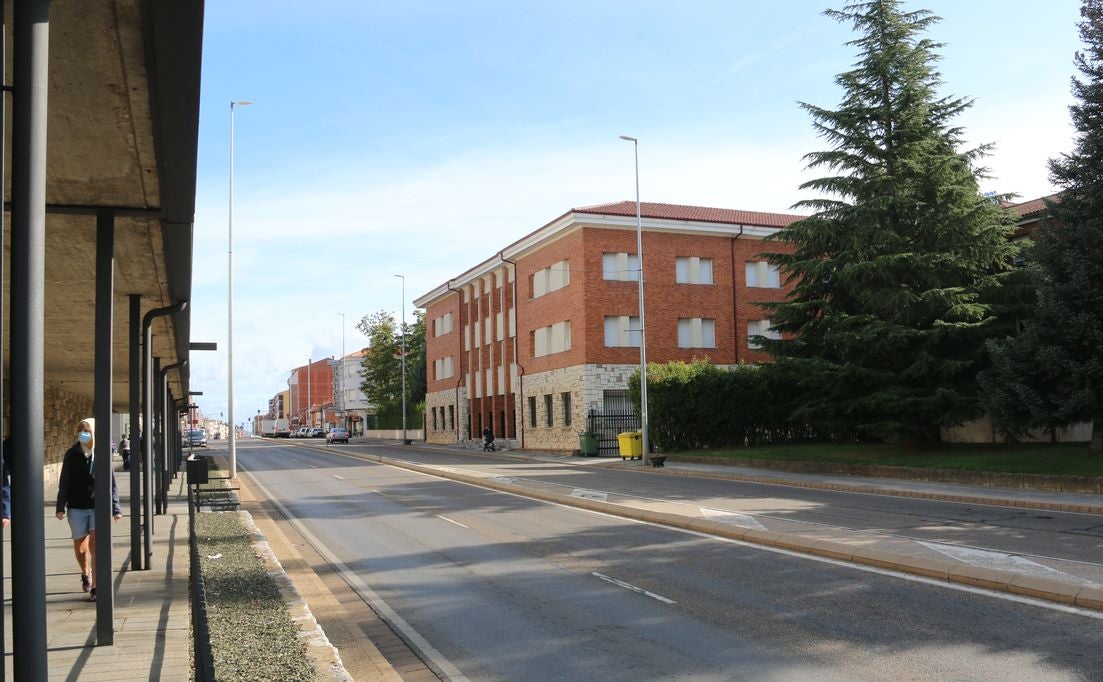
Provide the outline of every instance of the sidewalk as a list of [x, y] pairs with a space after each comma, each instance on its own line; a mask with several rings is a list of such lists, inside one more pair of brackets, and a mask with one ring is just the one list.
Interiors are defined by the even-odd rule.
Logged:
[[[50, 680], [108, 681], [124, 679], [191, 680], [188, 580], [188, 516], [187, 499], [181, 477], [171, 482], [167, 514], [154, 517], [154, 531], [150, 571], [130, 571], [129, 472], [122, 472], [116, 462], [116, 473], [124, 517], [112, 526], [115, 597], [113, 646], [95, 646], [96, 606], [81, 589], [68, 523], [55, 518], [56, 487], [46, 487], [44, 508], [46, 537], [45, 558], [47, 574], [47, 653]], [[14, 680], [12, 651], [10, 543], [5, 543], [5, 624], [6, 680]], [[99, 580], [98, 591], [107, 590], [107, 580]]]

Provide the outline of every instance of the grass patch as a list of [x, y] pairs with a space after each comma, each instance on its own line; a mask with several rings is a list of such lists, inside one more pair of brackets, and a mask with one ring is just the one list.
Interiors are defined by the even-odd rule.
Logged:
[[838, 463], [861, 465], [910, 467], [924, 469], [941, 469], [1005, 473], [1103, 477], [1103, 456], [1089, 454], [1088, 444], [1054, 444], [1032, 443], [1028, 444], [961, 444], [922, 449], [892, 444], [802, 444], [728, 448], [674, 452], [669, 454], [733, 460], [777, 460]]

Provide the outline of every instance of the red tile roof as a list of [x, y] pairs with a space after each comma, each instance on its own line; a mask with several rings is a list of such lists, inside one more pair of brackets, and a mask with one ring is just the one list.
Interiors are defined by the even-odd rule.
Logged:
[[1054, 203], [1060, 201], [1060, 193], [1056, 193], [1048, 196], [1020, 203], [1007, 205], [1004, 207], [1016, 217], [1022, 219], [1035, 216], [1048, 210], [1046, 203], [1047, 200]]
[[[782, 227], [806, 217], [802, 215], [771, 213], [671, 204], [642, 202], [640, 206], [641, 216], [645, 218], [679, 220], [734, 224], [743, 224], [770, 227]], [[571, 212], [585, 214], [629, 216], [633, 218], [636, 214], [636, 205], [634, 201], [619, 202], [574, 208]]]

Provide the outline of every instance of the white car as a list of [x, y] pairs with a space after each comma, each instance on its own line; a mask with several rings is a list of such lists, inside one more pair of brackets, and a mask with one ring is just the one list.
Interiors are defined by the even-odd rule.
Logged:
[[304, 426], [298, 428], [295, 432], [295, 437], [300, 438], [305, 438], [309, 437], [310, 428]]

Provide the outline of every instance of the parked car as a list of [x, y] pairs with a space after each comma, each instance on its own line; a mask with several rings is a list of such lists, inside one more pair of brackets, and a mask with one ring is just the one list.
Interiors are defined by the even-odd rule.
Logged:
[[310, 427], [303, 426], [298, 428], [295, 434], [295, 437], [300, 438], [305, 438], [309, 436]]
[[349, 433], [347, 429], [340, 427], [335, 427], [326, 434], [327, 443], [342, 442], [347, 444], [349, 441]]
[[190, 447], [207, 447], [207, 440], [206, 431], [199, 429], [194, 430], [189, 430], [187, 433], [187, 445]]
[[313, 438], [318, 438], [325, 437], [326, 434], [324, 429], [315, 427], [315, 428], [310, 429], [308, 437]]

